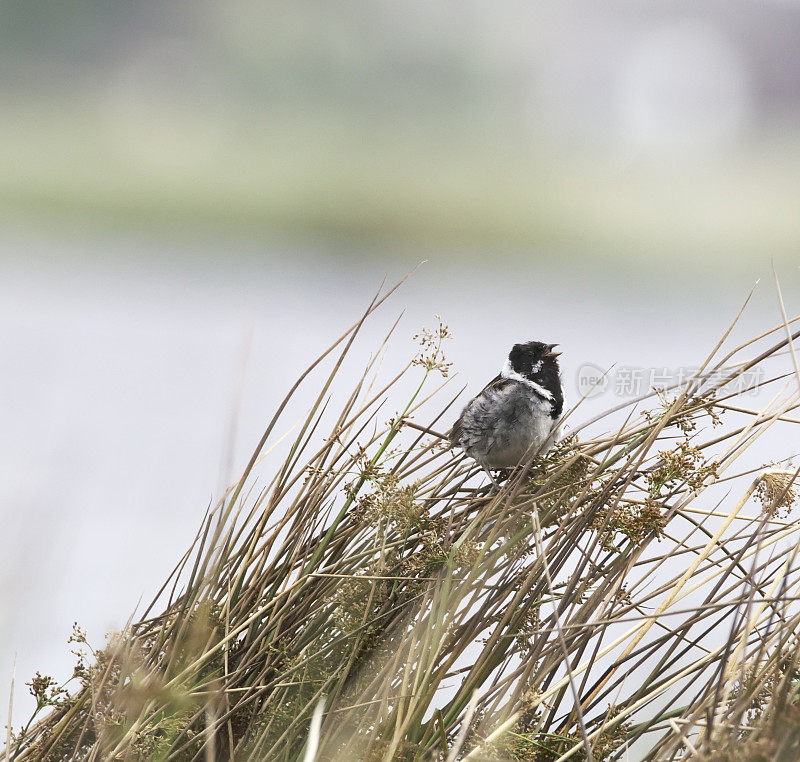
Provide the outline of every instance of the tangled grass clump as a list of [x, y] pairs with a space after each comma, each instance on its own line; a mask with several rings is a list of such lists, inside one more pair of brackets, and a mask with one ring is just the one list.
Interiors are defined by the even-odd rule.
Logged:
[[[566, 413], [571, 435], [542, 458], [534, 454], [495, 491], [471, 461], [442, 447], [436, 429], [452, 417], [451, 404], [438, 403], [448, 382], [429, 390], [436, 376], [447, 377], [446, 325], [420, 334], [421, 352], [398, 377], [380, 386], [375, 358], [335, 412], [327, 401], [362, 324], [387, 297], [386, 293], [301, 376], [301, 381], [330, 361], [311, 409], [277, 465], [256, 488], [256, 467], [295, 389], [279, 407], [243, 474], [207, 515], [192, 546], [144, 614], [95, 653], [77, 629], [73, 641], [83, 649], [72, 682], [64, 686], [39, 675], [31, 683], [38, 708], [6, 750], [8, 760], [266, 760], [280, 762], [515, 760], [529, 762], [626, 759], [673, 760], [692, 754], [707, 762], [747, 759], [796, 759], [798, 697], [800, 576], [796, 561], [800, 526], [790, 518], [796, 475], [782, 452], [768, 469], [739, 464], [750, 445], [769, 428], [795, 433], [797, 422], [787, 414], [800, 404], [796, 374], [775, 373], [759, 383], [772, 388], [771, 400], [760, 410], [737, 405], [726, 383], [757, 363], [772, 363], [798, 334], [787, 321], [758, 338], [767, 348], [748, 358], [753, 339], [720, 356], [721, 341], [695, 376], [669, 398], [655, 393], [578, 426], [574, 422], [580, 407]], [[397, 398], [409, 382], [403, 409], [384, 425], [378, 417], [382, 402]]]

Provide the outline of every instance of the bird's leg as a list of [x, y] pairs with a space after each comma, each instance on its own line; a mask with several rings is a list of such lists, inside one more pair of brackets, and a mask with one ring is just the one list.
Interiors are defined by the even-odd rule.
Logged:
[[482, 464], [483, 469], [488, 476], [494, 486], [495, 490], [500, 491], [500, 485], [487, 466]]

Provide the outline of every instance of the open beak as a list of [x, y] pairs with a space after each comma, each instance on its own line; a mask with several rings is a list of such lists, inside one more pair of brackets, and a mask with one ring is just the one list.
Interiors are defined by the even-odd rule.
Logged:
[[552, 344], [548, 345], [548, 356], [555, 357], [561, 356], [562, 352], [560, 351], [554, 351], [552, 350], [556, 347], [560, 345], [557, 344]]

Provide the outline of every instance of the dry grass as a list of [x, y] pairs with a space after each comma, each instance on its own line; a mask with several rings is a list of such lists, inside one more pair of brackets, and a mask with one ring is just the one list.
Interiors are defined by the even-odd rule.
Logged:
[[[448, 373], [442, 350], [446, 328], [424, 334], [421, 354], [397, 377], [380, 385], [376, 358], [335, 413], [329, 403], [332, 386], [363, 322], [389, 296], [385, 294], [298, 380], [322, 371], [319, 395], [265, 486], [257, 486], [256, 468], [295, 389], [278, 409], [241, 478], [206, 516], [197, 538], [147, 611], [102, 650], [81, 660], [70, 694], [41, 677], [34, 686], [40, 710], [5, 752], [9, 760], [402, 760], [521, 760], [702, 759], [796, 759], [798, 755], [798, 623], [800, 527], [789, 516], [797, 471], [782, 460], [753, 470], [741, 457], [767, 429], [784, 428], [785, 458], [798, 438], [792, 412], [800, 403], [800, 372], [767, 376], [760, 385], [772, 398], [755, 411], [730, 391], [732, 382], [757, 364], [769, 367], [799, 333], [791, 320], [731, 350], [729, 331], [688, 385], [622, 405], [597, 419], [576, 426], [580, 409], [567, 413], [572, 434], [544, 459], [534, 456], [493, 494], [472, 462], [447, 450], [431, 431], [444, 431], [456, 415], [448, 390], [435, 379]], [[415, 385], [400, 414], [384, 425], [381, 406], [412, 378]]]

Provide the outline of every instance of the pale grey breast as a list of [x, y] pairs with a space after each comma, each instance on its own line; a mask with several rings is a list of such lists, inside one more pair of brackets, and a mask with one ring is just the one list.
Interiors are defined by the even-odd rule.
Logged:
[[487, 468], [513, 468], [521, 462], [528, 451], [532, 451], [542, 445], [550, 434], [555, 422], [551, 415], [552, 403], [531, 392], [523, 382], [505, 379], [492, 384], [467, 405], [450, 439]]

